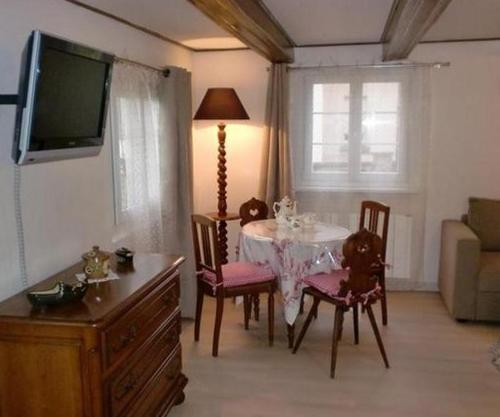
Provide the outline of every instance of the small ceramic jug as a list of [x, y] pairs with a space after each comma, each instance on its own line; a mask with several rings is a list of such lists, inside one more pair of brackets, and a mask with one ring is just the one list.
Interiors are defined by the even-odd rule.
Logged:
[[275, 202], [273, 205], [273, 210], [276, 221], [279, 224], [285, 224], [288, 222], [288, 218], [296, 215], [296, 202], [292, 201], [287, 195], [279, 202]]
[[82, 255], [82, 257], [85, 261], [84, 272], [88, 279], [104, 278], [108, 276], [109, 268], [109, 254], [100, 250], [98, 246], [93, 246], [92, 250]]

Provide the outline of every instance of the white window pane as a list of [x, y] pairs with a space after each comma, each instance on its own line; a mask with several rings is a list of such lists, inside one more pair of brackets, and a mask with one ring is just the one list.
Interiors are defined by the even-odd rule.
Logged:
[[395, 145], [379, 144], [373, 144], [362, 144], [361, 155], [361, 172], [393, 173], [398, 173], [397, 147]]
[[368, 82], [363, 84], [363, 113], [378, 112], [398, 112], [399, 104], [399, 97], [400, 83], [396, 82], [376, 82], [372, 83]]
[[313, 173], [346, 173], [348, 170], [348, 144], [330, 144], [326, 145], [318, 144], [314, 144], [312, 150], [312, 169]]
[[348, 113], [350, 108], [349, 100], [350, 98], [350, 83], [333, 83], [329, 84], [313, 84], [313, 113]]
[[361, 163], [360, 172], [397, 173], [399, 168], [398, 153], [398, 142], [399, 104], [400, 84], [396, 82], [379, 82], [375, 83], [363, 83], [362, 115]]
[[313, 114], [313, 143], [318, 144], [331, 144], [335, 143], [342, 144], [348, 144], [349, 122], [349, 113], [341, 113], [337, 114]]
[[362, 143], [377, 143], [396, 144], [398, 136], [398, 113], [391, 113], [373, 112], [371, 113], [363, 113], [362, 118]]

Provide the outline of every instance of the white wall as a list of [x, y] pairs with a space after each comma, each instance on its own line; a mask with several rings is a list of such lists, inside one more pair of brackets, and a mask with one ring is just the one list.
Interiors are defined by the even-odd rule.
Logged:
[[[60, 0], [1, 0], [0, 26], [3, 34], [0, 40], [0, 93], [14, 93], [17, 87], [21, 51], [31, 30], [37, 28], [132, 59], [159, 66], [168, 64], [186, 67], [193, 70], [193, 105], [195, 111], [208, 87], [235, 87], [250, 116], [250, 121], [229, 122], [227, 129], [228, 189], [229, 210], [236, 211], [242, 202], [259, 193], [263, 160], [265, 104], [269, 63], [251, 51], [192, 53]], [[410, 58], [421, 61], [443, 60], [451, 62], [451, 67], [433, 71], [432, 88], [433, 98], [427, 212], [425, 231], [425, 279], [432, 284], [436, 282], [439, 251], [440, 221], [445, 218], [458, 218], [467, 208], [467, 198], [471, 195], [500, 198], [500, 118], [498, 114], [500, 99], [500, 42], [437, 44], [419, 45]], [[51, 163], [22, 168], [22, 200], [25, 223], [29, 279], [34, 282], [72, 263], [94, 242], [110, 247], [113, 224], [112, 184], [109, 139], [101, 155], [95, 158]], [[13, 200], [13, 164], [10, 159], [14, 111], [3, 105], [0, 109], [0, 269], [0, 299], [20, 290]], [[216, 180], [217, 150], [216, 123], [196, 121], [193, 129], [195, 180], [195, 210], [199, 213], [216, 210], [217, 193]], [[304, 48], [296, 50], [296, 65], [317, 65], [374, 63], [381, 57], [381, 49], [377, 46], [352, 46], [354, 47]], [[236, 223], [231, 226], [231, 248], [234, 247], [238, 227]]]
[[437, 281], [440, 243], [441, 221], [447, 218], [458, 218], [468, 210], [468, 197], [473, 196], [500, 199], [500, 42], [483, 42], [477, 43], [443, 44], [428, 44], [417, 47], [411, 57], [417, 60], [428, 61], [443, 60], [452, 63], [449, 68], [433, 71], [432, 92], [432, 129], [429, 155], [427, 217], [425, 232], [424, 266], [425, 280]]
[[[113, 224], [113, 205], [110, 142], [106, 137], [104, 149], [98, 157], [49, 163], [22, 167], [22, 200], [29, 281], [33, 283], [77, 261], [80, 255], [94, 243], [110, 249]], [[21, 52], [31, 30], [39, 29], [131, 59], [155, 66], [175, 65], [191, 69], [191, 53], [185, 49], [172, 45], [116, 22], [61, 0], [0, 0], [0, 26], [2, 35], [0, 39], [0, 94], [16, 93], [19, 74]], [[0, 106], [0, 300], [20, 290], [13, 198], [13, 179], [14, 165], [9, 157], [13, 138], [14, 112], [12, 108]]]
[[[468, 196], [500, 198], [500, 163], [500, 68], [500, 42], [469, 42], [471, 43], [425, 44], [417, 46], [409, 58], [419, 62], [449, 61], [452, 66], [432, 71], [431, 89], [432, 99], [430, 143], [428, 161], [427, 205], [424, 238], [424, 280], [430, 283], [426, 288], [434, 288], [437, 281], [440, 244], [440, 229], [442, 219], [459, 217], [468, 210]], [[296, 65], [368, 64], [378, 62], [381, 56], [381, 46], [358, 46], [353, 47], [319, 48], [304, 48], [296, 51]]]
[[[228, 184], [227, 189], [228, 210], [237, 213], [241, 204], [259, 193], [259, 185], [261, 181], [264, 137], [265, 109], [269, 63], [252, 51], [242, 51], [212, 52], [197, 53], [193, 55], [193, 110], [196, 111], [207, 89], [213, 87], [231, 87], [235, 89], [250, 117], [249, 121], [226, 121], [226, 150]], [[202, 213], [217, 211], [217, 121], [195, 121], [193, 125], [194, 196], [195, 212]], [[239, 222], [232, 222], [229, 226], [230, 233], [229, 252], [233, 256]]]
[[[432, 119], [428, 174], [428, 194], [425, 227], [424, 270], [424, 288], [436, 288], [440, 242], [440, 222], [446, 218], [459, 218], [467, 209], [469, 195], [500, 198], [500, 41], [450, 44], [429, 44], [419, 45], [409, 58], [418, 61], [449, 61], [452, 66], [433, 71], [431, 84], [432, 96]], [[243, 52], [212, 54], [196, 54], [194, 61], [194, 104], [198, 104], [205, 89], [216, 84], [242, 86], [241, 93], [242, 99], [255, 121], [263, 120], [267, 78], [263, 72], [268, 64], [258, 56], [249, 51]], [[251, 149], [248, 143], [234, 142], [229, 145], [229, 199], [231, 210], [258, 190], [258, 177], [251, 174], [261, 172], [263, 142], [259, 138]], [[196, 208], [204, 212], [215, 207], [216, 196], [215, 181], [216, 147], [215, 126], [208, 124], [209, 128], [195, 127], [195, 178]], [[380, 46], [348, 46], [342, 47], [300, 48], [295, 51], [297, 66], [306, 65], [368, 64], [379, 62], [382, 50]], [[256, 127], [254, 131], [255, 136], [261, 134], [261, 130]], [[237, 229], [233, 227], [233, 239]], [[236, 139], [229, 135], [230, 142]]]

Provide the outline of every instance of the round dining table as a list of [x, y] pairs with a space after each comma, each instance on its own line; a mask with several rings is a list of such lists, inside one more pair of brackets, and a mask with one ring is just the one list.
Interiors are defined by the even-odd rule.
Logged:
[[279, 225], [274, 219], [249, 222], [241, 230], [239, 241], [239, 260], [269, 266], [277, 277], [283, 300], [285, 320], [289, 326], [293, 326], [300, 309], [301, 296], [304, 285], [303, 280], [307, 276], [323, 272], [328, 273], [335, 269], [341, 268], [342, 246], [344, 241], [350, 234], [349, 230], [339, 226], [323, 223], [315, 223], [306, 227], [292, 228], [286, 225]]

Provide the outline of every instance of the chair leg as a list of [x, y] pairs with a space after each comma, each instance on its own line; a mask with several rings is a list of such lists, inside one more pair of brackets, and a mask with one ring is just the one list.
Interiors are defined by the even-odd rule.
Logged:
[[304, 308], [305, 294], [302, 292], [300, 301], [299, 314], [303, 314], [304, 312]]
[[342, 339], [343, 331], [344, 318], [344, 314], [342, 314], [340, 319], [338, 335], [338, 340], [340, 341]]
[[201, 319], [203, 304], [204, 295], [202, 287], [198, 284], [197, 291], [196, 311], [195, 318], [194, 339], [195, 341], [199, 341], [200, 332], [201, 320]]
[[382, 323], [385, 327], [386, 326], [388, 322], [387, 304], [386, 287], [385, 279], [385, 275], [384, 271], [381, 275], [380, 279], [380, 283], [382, 290], [381, 306], [382, 314]]
[[340, 333], [343, 319], [344, 311], [342, 307], [336, 305], [335, 313], [334, 326], [332, 338], [331, 362], [330, 376], [332, 379], [335, 378], [335, 374], [337, 355], [338, 346], [338, 342], [340, 338]]
[[251, 310], [251, 295], [245, 295], [243, 296], [244, 304], [243, 302], [244, 316], [244, 326], [245, 330], [249, 330], [249, 322]]
[[354, 338], [354, 344], [359, 344], [359, 315], [358, 304], [354, 304], [353, 309], [353, 318]]
[[269, 292], [268, 301], [268, 324], [269, 330], [268, 328], [269, 338], [269, 345], [273, 347], [274, 337], [274, 296], [272, 288]]
[[259, 294], [252, 296], [253, 300], [254, 312], [254, 315], [255, 321], [259, 321], [260, 309], [260, 301]]
[[297, 339], [294, 347], [292, 351], [293, 354], [295, 354], [300, 346], [302, 341], [314, 315], [314, 312], [317, 310], [320, 300], [319, 298], [314, 298], [313, 305], [310, 310], [305, 322]]
[[216, 313], [214, 330], [212, 356], [216, 357], [218, 356], [218, 352], [220, 332], [221, 325], [224, 305], [224, 298], [221, 296], [216, 296]]
[[389, 368], [389, 364], [383, 343], [378, 329], [371, 305], [368, 305], [366, 308], [368, 316], [376, 338], [379, 349], [384, 361], [386, 368]]
[[289, 349], [293, 348], [295, 335], [295, 324], [289, 325], [291, 324], [287, 324], [287, 331], [288, 343], [288, 347]]

